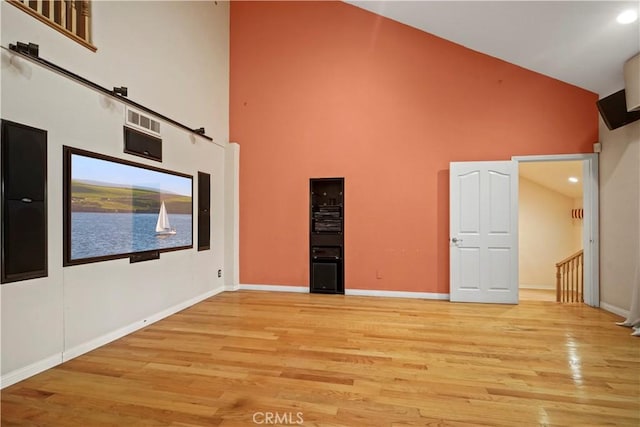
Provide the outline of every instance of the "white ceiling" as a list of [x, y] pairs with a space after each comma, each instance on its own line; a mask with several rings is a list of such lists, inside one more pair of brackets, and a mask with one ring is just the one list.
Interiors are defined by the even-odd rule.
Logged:
[[346, 1], [351, 4], [462, 45], [469, 48], [572, 84], [599, 94], [601, 98], [624, 88], [623, 63], [640, 51], [640, 21], [626, 25], [617, 24], [616, 17], [621, 11], [632, 8], [639, 11], [640, 1], [631, 1]]
[[[542, 186], [550, 189], [571, 198], [582, 198], [582, 174], [583, 161], [552, 161], [548, 162], [519, 162], [519, 176], [530, 180]], [[568, 177], [574, 177], [578, 178], [578, 183], [573, 183], [569, 182]]]

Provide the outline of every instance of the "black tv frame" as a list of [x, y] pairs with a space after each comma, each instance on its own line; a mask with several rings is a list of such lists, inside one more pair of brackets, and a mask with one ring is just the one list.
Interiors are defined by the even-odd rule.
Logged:
[[[193, 249], [193, 232], [194, 220], [193, 209], [194, 197], [193, 176], [191, 175], [134, 162], [123, 159], [68, 146], [63, 146], [63, 267], [118, 259], [129, 258], [131, 262], [136, 262], [153, 259], [158, 259], [160, 253], [189, 249]], [[77, 155], [153, 171], [190, 179], [191, 181], [191, 244], [166, 248], [161, 248], [142, 251], [137, 251], [76, 259], [71, 259], [71, 235], [72, 231], [71, 216], [71, 200], [72, 192], [71, 188], [72, 172], [72, 164], [71, 159], [72, 155]], [[157, 253], [157, 256], [146, 256], [150, 253]]]

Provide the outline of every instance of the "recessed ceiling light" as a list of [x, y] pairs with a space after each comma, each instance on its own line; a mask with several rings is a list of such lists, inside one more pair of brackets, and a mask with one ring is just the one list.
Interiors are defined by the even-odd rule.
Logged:
[[573, 176], [568, 178], [568, 181], [572, 183], [577, 183], [579, 181], [577, 177], [573, 177]]
[[617, 16], [617, 22], [621, 24], [627, 24], [635, 22], [637, 20], [638, 16], [637, 12], [634, 10], [630, 9], [625, 11], [621, 13]]

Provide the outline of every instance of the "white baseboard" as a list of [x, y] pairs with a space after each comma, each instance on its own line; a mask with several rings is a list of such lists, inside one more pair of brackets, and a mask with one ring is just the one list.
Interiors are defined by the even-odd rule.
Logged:
[[65, 351], [8, 373], [0, 378], [0, 389], [4, 388], [79, 356], [149, 325], [215, 295], [224, 291], [222, 287], [207, 292], [171, 307], [142, 320], [136, 322]]
[[0, 379], [0, 389], [3, 389], [27, 378], [35, 375], [62, 363], [62, 353], [58, 353], [45, 359], [36, 362], [27, 366], [15, 370], [4, 375]]
[[399, 291], [375, 290], [345, 289], [345, 295], [364, 296], [386, 297], [399, 298], [431, 299], [434, 300], [449, 300], [451, 296], [447, 293], [429, 293], [421, 292]]
[[180, 311], [224, 291], [224, 287], [220, 287], [180, 303], [162, 311], [154, 314], [148, 318], [142, 319], [119, 329], [72, 348], [63, 352], [63, 363], [88, 352], [145, 327]]
[[[348, 289], [345, 291], [345, 295], [364, 296], [390, 297], [411, 298], [426, 299], [449, 300], [449, 294], [427, 293], [419, 292], [372, 290]], [[284, 292], [309, 293], [309, 288], [306, 286], [289, 286], [275, 285], [253, 284], [240, 284], [240, 290], [252, 290], [263, 291]]]
[[531, 289], [550, 290], [554, 290], [556, 289], [555, 285], [537, 284], [520, 284], [519, 287], [521, 289]]
[[240, 290], [250, 290], [263, 291], [284, 292], [309, 293], [309, 289], [308, 286], [294, 286], [274, 285], [252, 284], [240, 284], [239, 287]]
[[627, 319], [628, 318], [630, 313], [629, 311], [607, 303], [601, 301], [600, 304], [600, 308], [623, 317], [623, 318]]

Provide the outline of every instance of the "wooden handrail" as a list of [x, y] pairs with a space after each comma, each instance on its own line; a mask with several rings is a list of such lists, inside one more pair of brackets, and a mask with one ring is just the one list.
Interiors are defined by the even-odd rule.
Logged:
[[583, 250], [580, 250], [556, 264], [556, 302], [584, 302], [583, 294], [584, 292], [584, 261]]
[[582, 255], [583, 255], [583, 251], [582, 249], [580, 250], [568, 257], [557, 263], [556, 262], [556, 267], [558, 267], [563, 264], [569, 261]]
[[47, 1], [39, 0], [35, 1], [19, 0], [7, 0], [8, 3], [18, 8], [64, 35], [74, 40], [94, 52], [98, 49], [92, 44], [91, 37], [91, 2], [88, 0], [57, 0]]

